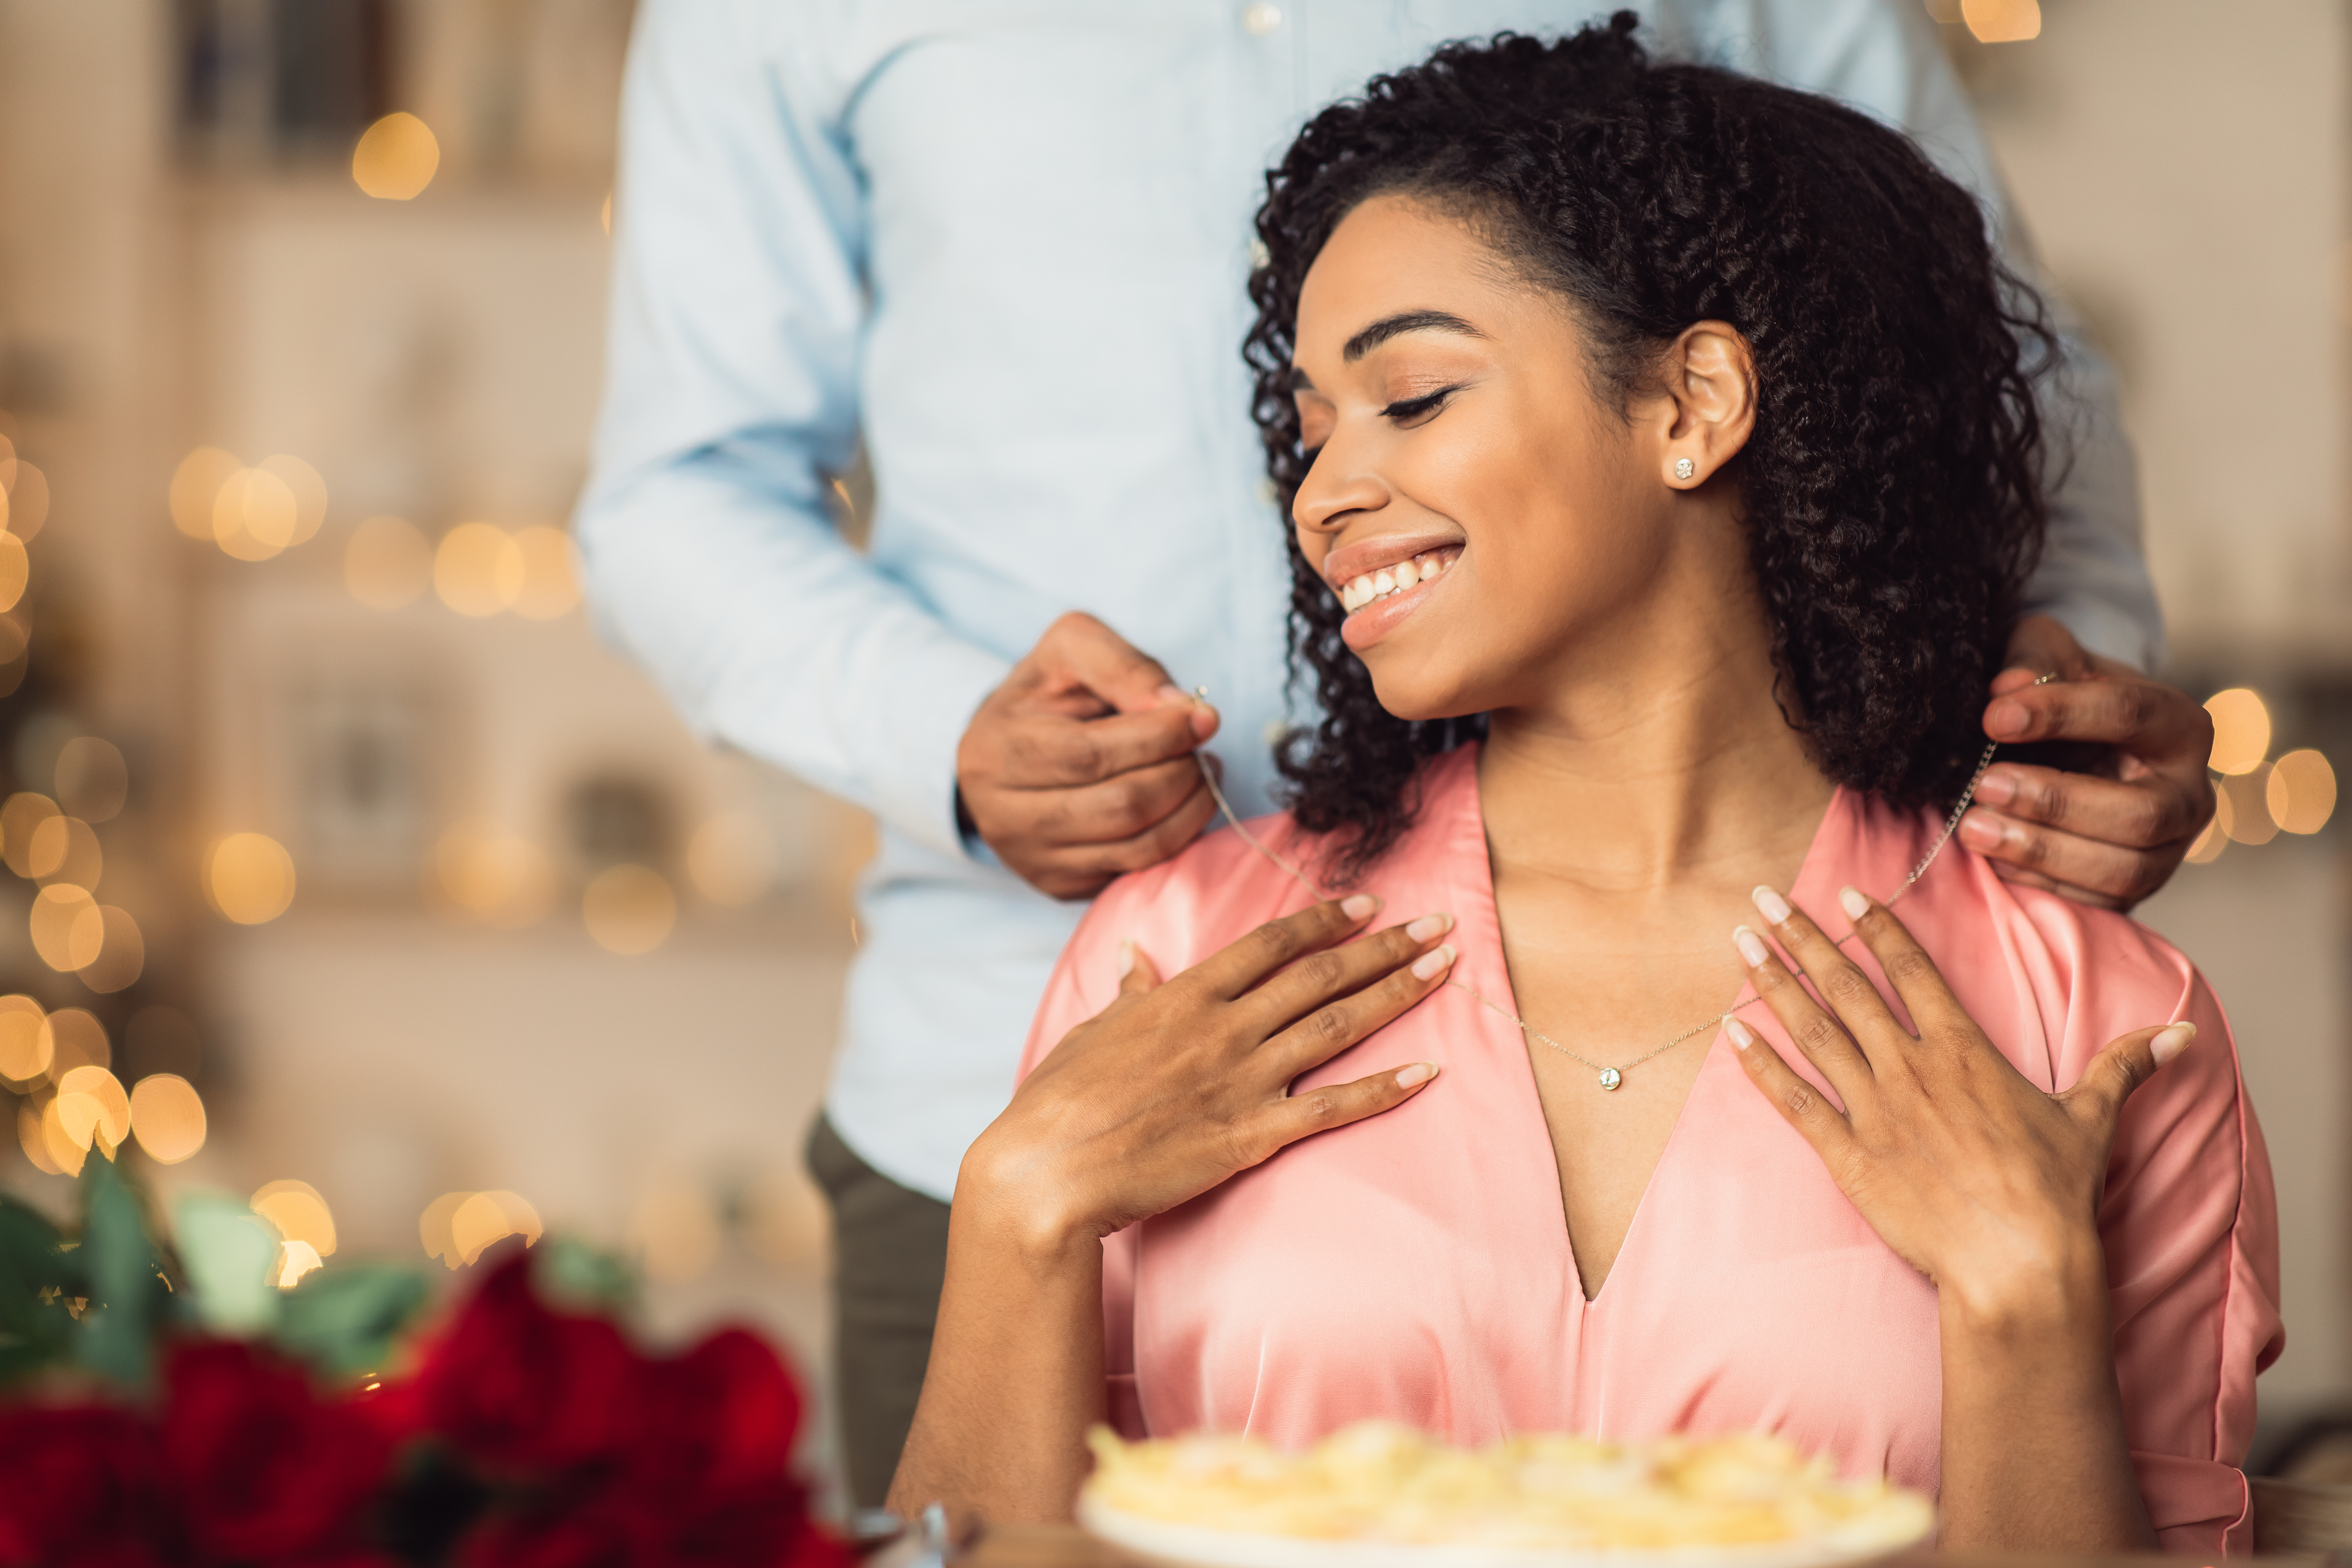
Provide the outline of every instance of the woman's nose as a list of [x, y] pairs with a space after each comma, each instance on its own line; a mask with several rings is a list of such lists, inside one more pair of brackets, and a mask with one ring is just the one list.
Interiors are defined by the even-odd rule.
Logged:
[[1318, 452], [1296, 497], [1292, 514], [1297, 526], [1309, 531], [1327, 532], [1339, 530], [1353, 513], [1380, 510], [1390, 497], [1386, 487], [1357, 445], [1336, 432]]

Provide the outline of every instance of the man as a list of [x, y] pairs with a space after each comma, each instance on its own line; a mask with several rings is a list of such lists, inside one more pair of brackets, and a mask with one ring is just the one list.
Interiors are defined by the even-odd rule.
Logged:
[[[1192, 751], [1213, 739], [1239, 810], [1273, 804], [1267, 738], [1286, 721], [1284, 527], [1266, 499], [1242, 361], [1250, 219], [1265, 167], [1307, 113], [1450, 37], [1574, 26], [1588, 8], [1524, 0], [650, 0], [641, 14], [626, 91], [610, 388], [579, 533], [604, 625], [656, 673], [693, 725], [872, 810], [882, 844], [858, 890], [865, 941], [850, 979], [843, 1048], [810, 1158], [836, 1210], [839, 1381], [854, 1493], [870, 1503], [885, 1491], [923, 1373], [958, 1160], [1004, 1102], [1033, 1007], [1085, 896], [1187, 844], [1213, 816]], [[2210, 810], [2200, 710], [2131, 672], [2159, 657], [2161, 626], [2138, 555], [2135, 480], [2101, 366], [2075, 346], [2071, 391], [2051, 385], [2047, 411], [2079, 437], [2015, 664], [2086, 679], [2029, 689], [2032, 673], [2005, 674], [1986, 719], [1995, 738], [2114, 742], [2116, 780], [2010, 765], [1989, 774], [1963, 842], [2074, 897], [2126, 904], [2164, 880]], [[2002, 208], [1987, 154], [1927, 19], [1912, 0], [1654, 0], [1645, 8], [1656, 47], [1832, 92], [1912, 130], [1946, 168]], [[861, 554], [831, 528], [822, 501], [863, 437], [879, 490], [870, 548]]]

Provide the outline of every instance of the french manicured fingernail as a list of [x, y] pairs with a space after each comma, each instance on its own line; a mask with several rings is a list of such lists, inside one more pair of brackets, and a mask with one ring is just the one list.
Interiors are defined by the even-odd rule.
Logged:
[[1418, 979], [1426, 980], [1433, 978], [1451, 965], [1456, 955], [1452, 944], [1444, 944], [1422, 956], [1412, 966], [1411, 973]]
[[1436, 1076], [1439, 1069], [1435, 1064], [1428, 1062], [1419, 1062], [1408, 1066], [1399, 1070], [1395, 1077], [1395, 1083], [1399, 1089], [1409, 1089], [1419, 1085]]
[[1979, 781], [1975, 795], [1976, 801], [1991, 805], [2003, 805], [2011, 804], [2016, 795], [2019, 780], [2015, 772], [2004, 766], [1996, 766], [1987, 772]]
[[1767, 886], [1759, 886], [1752, 890], [1751, 898], [1756, 907], [1768, 921], [1776, 925], [1785, 922], [1792, 912], [1790, 906], [1778, 892]]
[[1972, 809], [1963, 817], [1958, 835], [1967, 847], [1981, 852], [1990, 852], [2001, 847], [2008, 837], [2007, 825], [2002, 818], [1982, 809]]
[[2022, 737], [2030, 725], [2031, 715], [2025, 705], [2004, 698], [1992, 703], [1987, 712], [1984, 722], [1986, 733], [1994, 740], [2011, 740]]
[[1754, 1042], [1755, 1037], [1746, 1026], [1736, 1018], [1727, 1017], [1724, 1024], [1725, 1030], [1738, 1049], [1745, 1052]]
[[1425, 942], [1448, 931], [1454, 923], [1452, 916], [1443, 913], [1433, 913], [1420, 918], [1404, 927], [1407, 937], [1416, 942]]
[[1367, 919], [1381, 908], [1381, 901], [1377, 897], [1368, 894], [1358, 894], [1343, 900], [1340, 907], [1343, 914], [1355, 921], [1361, 921]]
[[1848, 886], [1841, 889], [1838, 895], [1840, 906], [1850, 919], [1858, 921], [1869, 911], [1869, 900], [1854, 888]]
[[1769, 959], [1769, 951], [1762, 940], [1748, 927], [1741, 925], [1735, 928], [1734, 936], [1735, 944], [1745, 961], [1752, 967], [1762, 966]]
[[1117, 977], [1122, 980], [1133, 971], [1137, 959], [1137, 947], [1133, 940], [1122, 940], [1118, 945], [1117, 958]]
[[2150, 1042], [2151, 1055], [2159, 1067], [2173, 1058], [2197, 1037], [2198, 1029], [2193, 1023], [2182, 1022], [2166, 1028], [2154, 1037]]

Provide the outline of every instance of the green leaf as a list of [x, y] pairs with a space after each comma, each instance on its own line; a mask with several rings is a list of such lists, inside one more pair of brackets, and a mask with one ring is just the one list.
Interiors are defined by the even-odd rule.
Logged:
[[550, 1236], [538, 1245], [532, 1280], [542, 1299], [560, 1310], [625, 1316], [634, 1308], [638, 1288], [637, 1272], [624, 1259], [569, 1236]]
[[45, 1215], [16, 1199], [0, 1194], [0, 1385], [17, 1381], [67, 1358], [75, 1330], [68, 1301], [84, 1294], [79, 1257], [64, 1249], [62, 1234]]
[[383, 1264], [331, 1265], [305, 1275], [293, 1290], [284, 1293], [275, 1339], [279, 1346], [331, 1378], [383, 1368], [394, 1335], [425, 1300], [430, 1289], [423, 1273], [404, 1266]]
[[282, 1300], [270, 1278], [279, 1245], [277, 1234], [241, 1200], [216, 1193], [192, 1191], [180, 1197], [173, 1211], [177, 1247], [190, 1289], [190, 1304], [199, 1323], [211, 1333], [245, 1338], [264, 1332], [277, 1325]]
[[144, 1385], [153, 1366], [152, 1342], [157, 1326], [171, 1300], [160, 1257], [141, 1204], [112, 1160], [95, 1151], [84, 1164], [79, 1180], [84, 1216], [79, 1253], [85, 1259], [89, 1303], [81, 1322], [77, 1358], [90, 1371], [129, 1386]]

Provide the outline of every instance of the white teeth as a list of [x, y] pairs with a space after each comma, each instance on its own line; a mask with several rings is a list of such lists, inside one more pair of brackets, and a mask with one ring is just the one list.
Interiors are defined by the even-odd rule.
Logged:
[[1417, 584], [1421, 578], [1413, 562], [1408, 561], [1401, 563], [1395, 570], [1395, 580], [1399, 590], [1408, 589]]
[[1377, 599], [1428, 583], [1451, 567], [1456, 555], [1444, 554], [1410, 560], [1367, 575], [1360, 575], [1336, 590], [1344, 608], [1351, 613]]
[[1382, 569], [1372, 575], [1372, 584], [1375, 596], [1383, 596], [1396, 591], [1398, 585], [1394, 576], [1388, 569]]

